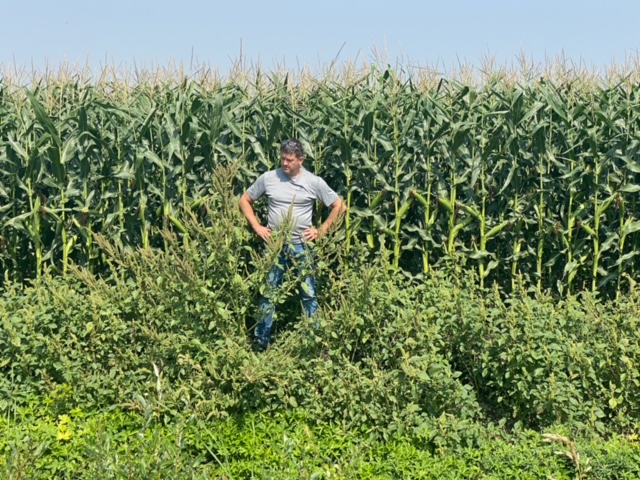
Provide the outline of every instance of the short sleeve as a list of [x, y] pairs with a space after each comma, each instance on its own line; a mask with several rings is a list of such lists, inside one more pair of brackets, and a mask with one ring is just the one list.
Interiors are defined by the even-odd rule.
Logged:
[[256, 200], [263, 196], [266, 192], [265, 181], [265, 175], [264, 173], [247, 189], [247, 193], [252, 200]]
[[335, 191], [329, 187], [325, 181], [321, 178], [317, 177], [318, 179], [316, 189], [316, 195], [323, 203], [327, 208], [340, 198]]

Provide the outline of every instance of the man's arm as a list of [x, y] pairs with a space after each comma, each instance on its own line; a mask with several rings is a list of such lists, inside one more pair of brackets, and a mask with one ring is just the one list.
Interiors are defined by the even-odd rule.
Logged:
[[312, 241], [327, 233], [328, 231], [334, 223], [336, 219], [346, 211], [346, 207], [340, 197], [334, 203], [330, 205], [331, 210], [327, 218], [320, 228], [312, 228], [306, 229], [303, 233], [303, 237], [305, 241]]
[[271, 238], [271, 229], [261, 225], [255, 213], [252, 205], [253, 201], [247, 192], [244, 192], [239, 201], [239, 207], [255, 233], [266, 242], [269, 242]]

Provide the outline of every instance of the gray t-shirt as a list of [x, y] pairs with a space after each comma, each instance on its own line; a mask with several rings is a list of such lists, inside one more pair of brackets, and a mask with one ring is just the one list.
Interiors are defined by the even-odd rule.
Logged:
[[290, 211], [292, 226], [292, 243], [303, 243], [302, 232], [312, 226], [312, 217], [315, 200], [321, 200], [325, 206], [331, 206], [339, 197], [326, 183], [323, 179], [302, 168], [298, 176], [291, 178], [279, 168], [263, 173], [247, 191], [250, 198], [255, 201], [264, 195], [268, 197], [268, 227], [275, 231], [286, 225], [286, 221]]

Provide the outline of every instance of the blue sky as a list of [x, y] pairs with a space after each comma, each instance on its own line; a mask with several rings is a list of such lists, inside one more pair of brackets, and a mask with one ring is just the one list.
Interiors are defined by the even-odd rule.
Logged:
[[65, 61], [98, 69], [106, 64], [123, 68], [143, 67], [150, 68], [182, 63], [187, 70], [194, 64], [211, 66], [224, 74], [241, 55], [248, 65], [260, 65], [266, 70], [282, 67], [294, 69], [304, 65], [315, 68], [328, 65], [332, 60], [399, 64], [431, 67], [446, 72], [457, 67], [461, 61], [481, 68], [483, 58], [492, 57], [500, 64], [516, 62], [521, 53], [536, 64], [562, 55], [569, 61], [600, 69], [638, 57], [640, 46], [640, 2], [636, 0], [529, 0], [443, 0], [439, 1], [325, 0], [264, 0], [260, 1], [148, 0], [32, 0], [25, 2], [7, 0], [2, 8], [3, 21], [0, 30], [0, 62], [3, 66], [42, 70], [47, 65], [55, 70]]

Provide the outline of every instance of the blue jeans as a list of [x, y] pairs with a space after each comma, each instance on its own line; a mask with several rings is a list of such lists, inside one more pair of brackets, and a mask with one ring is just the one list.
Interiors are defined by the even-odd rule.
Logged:
[[315, 280], [314, 276], [310, 273], [313, 267], [313, 261], [311, 257], [311, 253], [306, 245], [301, 243], [286, 245], [280, 254], [276, 263], [270, 270], [268, 274], [265, 295], [261, 297], [258, 304], [260, 311], [260, 315], [254, 331], [256, 344], [262, 348], [266, 348], [269, 342], [273, 323], [273, 318], [275, 307], [272, 301], [272, 296], [282, 283], [284, 274], [289, 267], [293, 266], [297, 276], [304, 275], [299, 288], [299, 292], [305, 314], [309, 318], [315, 314], [318, 308]]

